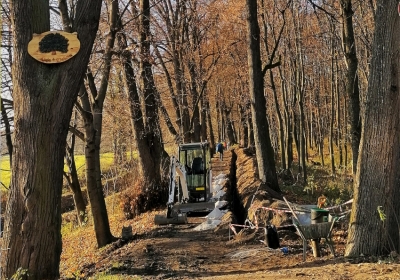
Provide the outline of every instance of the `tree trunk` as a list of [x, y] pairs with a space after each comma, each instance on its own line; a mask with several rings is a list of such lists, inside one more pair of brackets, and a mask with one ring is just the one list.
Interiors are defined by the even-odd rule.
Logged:
[[96, 111], [94, 108], [91, 108], [87, 93], [79, 95], [82, 104], [83, 110], [81, 110], [81, 114], [84, 120], [85, 136], [85, 153], [86, 175], [86, 183], [94, 224], [94, 228], [98, 247], [102, 247], [112, 242], [113, 238], [110, 229], [105, 201], [101, 182], [100, 161], [100, 147], [97, 142], [99, 138], [95, 134], [101, 134], [101, 131], [96, 130], [96, 125], [94, 120], [94, 116]]
[[251, 99], [251, 108], [253, 120], [253, 126], [259, 177], [259, 178], [271, 188], [275, 191], [280, 192], [276, 171], [274, 153], [271, 143], [269, 132], [269, 128], [266, 116], [266, 101], [264, 95], [264, 84], [262, 72], [260, 48], [260, 31], [257, 19], [257, 1], [251, 0], [246, 0], [247, 16], [247, 26], [248, 50], [249, 87]]
[[293, 123], [296, 124], [296, 129], [299, 129], [297, 134], [298, 138], [297, 143], [299, 159], [299, 170], [302, 174], [304, 184], [308, 183], [307, 182], [307, 176], [306, 155], [307, 151], [306, 147], [305, 130], [304, 104], [305, 78], [303, 56], [303, 50], [301, 34], [300, 28], [300, 21], [298, 11], [293, 12], [298, 14], [293, 15], [293, 19], [295, 27], [295, 43], [296, 61], [294, 62], [295, 66], [295, 89], [296, 99], [298, 106], [298, 126], [296, 121]]
[[400, 78], [399, 74], [400, 64], [400, 57], [397, 50], [400, 43], [400, 37], [398, 31], [400, 27], [397, 11], [398, 0], [378, 0], [377, 5], [376, 24], [369, 83], [366, 99], [365, 115], [363, 119], [363, 126], [355, 184], [354, 200], [350, 220], [349, 232], [345, 255], [349, 256], [370, 255], [381, 255], [393, 251], [400, 252], [400, 235], [399, 231], [400, 203], [400, 148], [400, 93]]
[[247, 120], [248, 134], [248, 139], [246, 148], [247, 147], [255, 147], [255, 139], [253, 127], [252, 115], [250, 112], [247, 116]]
[[208, 127], [209, 131], [210, 139], [210, 158], [212, 157], [215, 151], [215, 140], [214, 133], [211, 116], [210, 109], [210, 107], [208, 99], [205, 100], [206, 104], [205, 104]]
[[[334, 43], [333, 38], [331, 38], [331, 79], [330, 83], [331, 87], [330, 86], [331, 96], [330, 100], [331, 110], [330, 118], [329, 131], [329, 148], [331, 164], [331, 171], [332, 175], [335, 175], [336, 171], [335, 170], [334, 147], [334, 125], [335, 117], [334, 119], [335, 113], [335, 101], [334, 103], [335, 97], [335, 74], [334, 59], [335, 61], [334, 54], [335, 56]], [[332, 32], [332, 37], [334, 36], [333, 33], [333, 29]]]
[[13, 20], [13, 31], [15, 59], [13, 65], [13, 85], [15, 132], [15, 140], [9, 201], [7, 202], [4, 236], [2, 245], [1, 272], [1, 279], [11, 278], [18, 268], [27, 269], [30, 279], [58, 279], [61, 249], [61, 196], [66, 138], [72, 111], [89, 58], [97, 30], [102, 0], [81, 0], [77, 2], [75, 19], [73, 28], [79, 35], [81, 47], [77, 55], [68, 61], [60, 64], [42, 64], [28, 55], [27, 46], [34, 33], [40, 34], [50, 29], [49, 1], [35, 1], [15, 0], [12, 5], [11, 16]]
[[144, 173], [143, 168], [143, 164], [144, 158], [150, 157], [150, 155], [147, 144], [147, 139], [145, 131], [145, 126], [143, 120], [143, 114], [141, 109], [141, 105], [138, 91], [136, 83], [136, 76], [134, 70], [132, 66], [131, 56], [130, 52], [126, 50], [127, 44], [125, 34], [121, 32], [117, 35], [118, 37], [118, 46], [119, 50], [122, 50], [119, 57], [122, 67], [124, 86], [124, 88], [128, 97], [130, 106], [130, 111], [133, 130], [134, 138], [138, 152], [139, 169], [139, 173], [142, 174]]
[[317, 144], [322, 166], [325, 166], [324, 153], [324, 136], [325, 134], [323, 130], [323, 126], [321, 114], [321, 101], [320, 94], [319, 90], [316, 90], [315, 93], [316, 110], [317, 130]]
[[200, 113], [201, 123], [201, 141], [204, 142], [208, 140], [207, 133], [207, 119], [208, 111], [205, 104], [207, 104], [208, 103], [207, 98], [205, 95], [203, 95], [200, 101], [201, 115]]
[[279, 129], [279, 141], [281, 156], [281, 165], [284, 170], [287, 166], [286, 156], [285, 151], [285, 133], [282, 115], [280, 110], [279, 105], [277, 94], [277, 90], [275, 85], [273, 73], [274, 72], [270, 71], [270, 78], [271, 86], [273, 93], [275, 107], [278, 121]]
[[358, 67], [358, 61], [356, 53], [356, 44], [354, 34], [352, 19], [353, 13], [351, 0], [341, 0], [341, 6], [343, 14], [343, 43], [347, 67], [347, 72], [346, 93], [349, 99], [349, 110], [348, 110], [350, 125], [351, 144], [352, 152], [352, 168], [353, 174], [356, 174], [357, 162], [359, 150], [361, 130], [362, 125], [361, 121], [360, 113], [359, 84], [357, 71]]
[[145, 107], [145, 127], [147, 143], [147, 148], [150, 154], [150, 157], [141, 157], [142, 163], [143, 173], [145, 180], [145, 184], [144, 189], [149, 189], [149, 186], [161, 186], [161, 160], [164, 149], [163, 147], [161, 129], [158, 114], [158, 102], [159, 98], [157, 90], [154, 83], [151, 60], [150, 47], [150, 7], [149, 0], [140, 0], [140, 44], [141, 61], [140, 65], [141, 77], [140, 76], [143, 88]]
[[234, 135], [233, 121], [232, 120], [231, 109], [226, 108], [224, 111], [225, 115], [226, 130], [225, 139], [224, 137], [225, 141], [227, 138], [229, 142], [233, 144], [235, 142]]
[[195, 142], [200, 142], [201, 136], [201, 130], [200, 113], [199, 106], [197, 100], [199, 98], [199, 94], [197, 84], [197, 77], [195, 69], [196, 65], [192, 58], [190, 58], [189, 65], [188, 67], [191, 80], [191, 86], [190, 90], [192, 98], [192, 106], [193, 110], [192, 117], [192, 121], [190, 125], [191, 131], [193, 131], [192, 136], [192, 141]]
[[248, 134], [247, 117], [246, 118], [247, 111], [242, 105], [238, 105], [239, 109], [240, 122], [239, 127], [239, 143], [241, 147], [247, 147], [248, 138]]
[[86, 204], [82, 192], [77, 172], [74, 155], [75, 143], [75, 134], [72, 133], [71, 137], [71, 141], [70, 145], [66, 144], [66, 150], [65, 161], [68, 168], [69, 169], [68, 180], [70, 188], [73, 193], [73, 197], [78, 219], [80, 225], [82, 225], [87, 215], [86, 210]]
[[[341, 103], [341, 97], [339, 87], [339, 79], [337, 76], [336, 89], [336, 111], [337, 131], [337, 135], [336, 140], [339, 151], [339, 166], [342, 167], [344, 166], [343, 161], [343, 146], [342, 131], [342, 127], [341, 118], [342, 120], [341, 113], [342, 113], [341, 106], [343, 106], [343, 103]], [[338, 61], [336, 58], [336, 73], [339, 73]]]
[[[164, 71], [165, 76], [170, 94], [171, 100], [173, 105], [176, 118], [176, 125], [177, 123], [179, 130], [181, 127], [181, 116], [179, 104], [177, 95], [175, 93], [170, 73], [159, 50], [158, 50], [157, 46], [154, 46], [154, 50], [157, 57]], [[179, 135], [175, 128], [167, 111], [161, 100], [160, 101], [160, 109], [164, 118], [166, 122], [167, 127], [170, 133], [175, 137], [175, 142], [179, 143], [181, 139], [180, 140], [181, 135]]]
[[[90, 94], [85, 93], [80, 95], [80, 99], [82, 108], [80, 112], [84, 120], [85, 128], [85, 152], [86, 174], [86, 181], [90, 205], [92, 212], [97, 243], [98, 247], [102, 247], [112, 242], [114, 238], [111, 233], [101, 178], [100, 152], [102, 131], [103, 113], [104, 103], [109, 83], [109, 76], [111, 69], [112, 50], [114, 46], [117, 29], [117, 20], [119, 15], [117, 1], [108, 0], [108, 8], [110, 29], [105, 44], [105, 49], [103, 57], [103, 64], [101, 81], [97, 90], [94, 78], [90, 69], [87, 70], [86, 80], [89, 86]], [[82, 87], [81, 91], [87, 91]], [[91, 98], [89, 101], [89, 95]]]
[[[347, 143], [348, 137], [347, 138], [348, 133], [347, 129], [347, 125], [344, 125], [343, 137], [344, 153], [344, 165], [346, 168], [347, 170], [348, 154], [348, 147]], [[344, 124], [348, 123], [347, 122], [347, 100], [348, 99], [344, 98], [344, 114], [343, 112], [344, 118]]]

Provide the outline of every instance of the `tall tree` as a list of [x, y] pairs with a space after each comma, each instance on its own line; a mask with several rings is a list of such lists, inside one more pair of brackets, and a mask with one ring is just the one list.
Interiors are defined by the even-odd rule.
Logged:
[[[143, 178], [142, 193], [143, 197], [147, 197], [147, 200], [155, 203], [159, 203], [157, 196], [163, 190], [160, 189], [162, 178], [162, 160], [165, 154], [162, 138], [158, 110], [159, 98], [159, 94], [155, 86], [152, 70], [152, 65], [153, 59], [150, 52], [150, 6], [148, 0], [141, 0], [139, 9], [132, 3], [133, 14], [139, 14], [139, 41], [140, 45], [139, 49], [140, 53], [139, 59], [139, 75], [136, 75], [132, 55], [128, 49], [128, 43], [125, 31], [118, 33], [117, 39], [124, 86], [127, 95], [129, 99], [131, 116], [134, 138], [138, 152], [138, 159], [140, 171]], [[152, 203], [146, 203], [148, 209], [152, 207]]]
[[400, 25], [397, 10], [398, 0], [378, 0], [377, 4], [375, 32], [368, 89], [366, 99], [360, 147], [355, 183], [354, 201], [351, 214], [348, 239], [345, 254], [346, 256], [369, 255], [378, 255], [392, 251], [400, 252], [400, 235], [399, 230], [400, 204], [400, 171], [398, 167], [400, 163], [400, 93], [400, 56], [398, 50], [400, 39], [398, 32]]
[[38, 34], [50, 30], [50, 9], [48, 0], [27, 1], [23, 0], [12, 0], [11, 11], [14, 50], [13, 75], [13, 86], [15, 129], [11, 187], [6, 210], [6, 216], [1, 263], [1, 279], [10, 278], [19, 268], [28, 269], [29, 279], [58, 279], [61, 248], [61, 196], [66, 138], [72, 111], [86, 67], [88, 63], [98, 26], [102, 0], [78, 0], [76, 4], [76, 12], [72, 27], [78, 34], [81, 44], [80, 50], [75, 57], [61, 64], [43, 64], [33, 59], [28, 53], [28, 44], [34, 32]]
[[117, 29], [117, 23], [119, 19], [118, 1], [111, 0], [107, 0], [108, 11], [108, 25], [109, 31], [106, 36], [103, 54], [99, 61], [102, 66], [98, 67], [100, 74], [99, 82], [97, 84], [92, 70], [93, 66], [89, 67], [85, 76], [86, 87], [82, 85], [78, 101], [76, 107], [80, 113], [84, 121], [85, 133], [84, 131], [85, 151], [86, 177], [86, 182], [93, 218], [94, 227], [97, 243], [99, 247], [105, 246], [113, 241], [113, 237], [111, 233], [103, 190], [101, 175], [100, 152], [103, 121], [103, 109], [109, 83], [109, 79], [111, 68], [112, 51], [114, 46]]
[[[140, 160], [146, 184], [149, 183], [145, 188], [160, 186], [161, 182], [161, 161], [164, 150], [162, 139], [161, 129], [158, 114], [159, 94], [155, 86], [152, 68], [152, 57], [150, 51], [151, 34], [150, 31], [150, 5], [149, 0], [140, 0], [140, 14], [139, 18], [140, 22], [140, 78], [143, 89], [143, 95], [145, 122], [145, 131], [146, 147], [138, 147]], [[142, 150], [146, 149], [150, 153], [150, 157], [142, 154]]]
[[261, 41], [260, 36], [260, 29], [258, 24], [257, 11], [257, 0], [246, 0], [247, 18], [248, 60], [249, 82], [249, 88], [251, 99], [251, 108], [255, 143], [259, 177], [269, 187], [275, 191], [280, 192], [277, 176], [273, 149], [271, 143], [269, 132], [269, 127], [266, 115], [266, 102], [264, 94], [264, 79], [262, 70], [260, 48]]
[[[81, 226], [83, 224], [86, 218], [86, 204], [83, 195], [77, 171], [75, 159], [75, 134], [71, 133], [70, 137], [70, 141], [67, 141], [66, 146], [65, 162], [67, 167], [68, 171], [64, 172], [64, 176], [66, 179], [70, 188], [73, 193], [73, 198], [75, 206], [78, 221]], [[72, 129], [76, 129], [77, 125], [76, 120], [76, 113], [75, 116], [71, 122]]]
[[358, 62], [356, 50], [356, 44], [353, 25], [353, 19], [352, 0], [341, 0], [340, 2], [343, 15], [343, 34], [342, 38], [347, 68], [347, 73], [346, 92], [349, 102], [349, 108], [348, 112], [349, 114], [351, 142], [352, 156], [352, 170], [354, 175], [356, 172], [357, 162], [359, 150], [361, 130], [360, 102], [359, 91], [359, 80], [357, 72], [358, 70]]

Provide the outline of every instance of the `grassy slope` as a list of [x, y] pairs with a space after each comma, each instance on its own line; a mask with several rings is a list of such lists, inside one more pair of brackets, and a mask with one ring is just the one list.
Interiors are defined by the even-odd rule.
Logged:
[[[11, 171], [10, 172], [9, 158], [8, 156], [4, 156], [0, 158], [0, 182], [4, 184], [4, 185], [8, 187], [10, 183]], [[106, 173], [113, 165], [114, 157], [113, 153], [105, 153], [101, 155], [101, 163], [102, 173]], [[85, 159], [84, 155], [75, 155], [75, 161], [77, 170], [79, 178], [84, 178], [85, 174]], [[128, 153], [126, 158], [130, 158], [130, 153]], [[67, 167], [65, 165], [64, 170], [67, 171]], [[132, 157], [136, 157], [135, 153]], [[4, 188], [1, 189], [4, 190]]]

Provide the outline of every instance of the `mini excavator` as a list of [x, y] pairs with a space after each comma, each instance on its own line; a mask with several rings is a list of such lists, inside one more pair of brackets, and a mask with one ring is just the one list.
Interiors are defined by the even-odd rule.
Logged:
[[162, 215], [155, 215], [155, 224], [159, 225], [166, 224], [176, 224], [187, 223], [187, 215], [197, 213], [210, 213], [215, 207], [215, 203], [208, 200], [211, 198], [211, 181], [212, 177], [209, 144], [207, 141], [194, 143], [180, 144], [178, 148], [178, 152], [177, 156], [172, 156], [171, 159], [169, 174], [169, 186], [167, 207], [167, 213], [166, 217]]

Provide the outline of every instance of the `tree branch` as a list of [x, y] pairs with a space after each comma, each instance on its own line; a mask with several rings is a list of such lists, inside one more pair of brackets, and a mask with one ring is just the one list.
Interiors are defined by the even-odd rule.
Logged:
[[264, 66], [263, 70], [262, 71], [262, 75], [265, 76], [266, 71], [270, 69], [272, 69], [281, 65], [281, 62], [279, 58], [279, 61], [274, 63], [270, 63]]
[[58, 7], [60, 11], [63, 27], [64, 31], [67, 32], [72, 32], [72, 24], [70, 16], [69, 18], [68, 7], [66, 1], [67, 0], [58, 0], [59, 4], [58, 3]]
[[[83, 141], [85, 141], [85, 136], [83, 132], [79, 131], [76, 127], [73, 126], [69, 126], [69, 132], [73, 133], [76, 136]], [[75, 106], [79, 106], [81, 105], [77, 105]]]
[[334, 14], [333, 14], [329, 12], [325, 9], [318, 5], [313, 2], [313, 0], [307, 0], [312, 6], [314, 9], [314, 10], [318, 9], [322, 11], [329, 16], [334, 19], [335, 19], [335, 18]]

